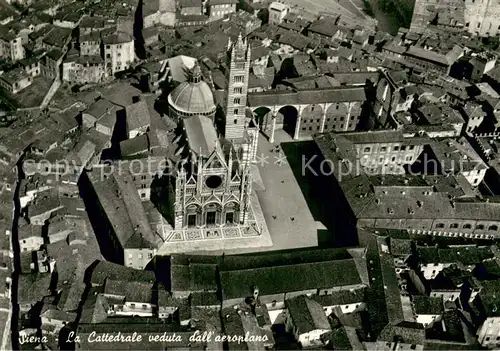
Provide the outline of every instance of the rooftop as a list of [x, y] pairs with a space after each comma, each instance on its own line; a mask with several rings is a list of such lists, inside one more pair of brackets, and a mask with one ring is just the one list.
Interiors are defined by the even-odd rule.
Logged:
[[130, 173], [120, 174], [113, 172], [108, 176], [102, 177], [101, 168], [94, 169], [89, 176], [98, 199], [104, 211], [114, 230], [120, 244], [124, 249], [129, 248], [137, 248], [150, 249], [157, 248], [158, 242], [160, 238], [153, 233], [149, 223], [140, 198], [134, 184]]

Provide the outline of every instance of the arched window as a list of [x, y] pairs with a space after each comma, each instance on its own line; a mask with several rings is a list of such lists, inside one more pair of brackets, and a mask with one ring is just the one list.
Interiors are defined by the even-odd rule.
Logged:
[[491, 231], [496, 231], [498, 230], [498, 226], [496, 225], [493, 225], [489, 226], [488, 230]]

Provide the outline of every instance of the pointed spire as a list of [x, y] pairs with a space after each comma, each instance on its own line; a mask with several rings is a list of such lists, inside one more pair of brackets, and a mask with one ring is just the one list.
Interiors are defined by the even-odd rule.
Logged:
[[228, 51], [231, 50], [232, 44], [231, 37], [229, 37], [228, 40], [227, 49]]
[[231, 140], [229, 149], [228, 164], [228, 170], [230, 176], [232, 172], [233, 156], [233, 151], [232, 142]]
[[238, 39], [238, 43], [243, 43], [242, 33], [240, 32], [239, 31]]

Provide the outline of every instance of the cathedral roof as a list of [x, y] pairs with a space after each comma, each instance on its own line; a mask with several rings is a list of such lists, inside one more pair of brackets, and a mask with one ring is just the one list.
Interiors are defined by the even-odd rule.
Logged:
[[201, 72], [199, 66], [195, 65], [191, 74], [190, 80], [182, 83], [169, 94], [168, 99], [169, 104], [176, 110], [189, 113], [209, 113], [215, 111], [216, 108], [212, 91], [208, 84], [201, 79]]
[[200, 115], [196, 115], [184, 119], [184, 125], [190, 149], [196, 153], [208, 158], [216, 148], [218, 145], [218, 139], [216, 130], [210, 118]]

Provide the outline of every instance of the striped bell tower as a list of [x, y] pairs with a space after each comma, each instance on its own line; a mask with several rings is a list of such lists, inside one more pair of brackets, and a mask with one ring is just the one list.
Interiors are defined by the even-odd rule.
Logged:
[[236, 42], [232, 44], [230, 38], [228, 45], [228, 60], [227, 64], [229, 69], [227, 73], [228, 86], [227, 97], [225, 112], [226, 117], [225, 130], [225, 138], [232, 140], [238, 144], [244, 136], [246, 120], [246, 113], [248, 85], [249, 77], [251, 54], [250, 48], [246, 39], [242, 39], [241, 32]]

